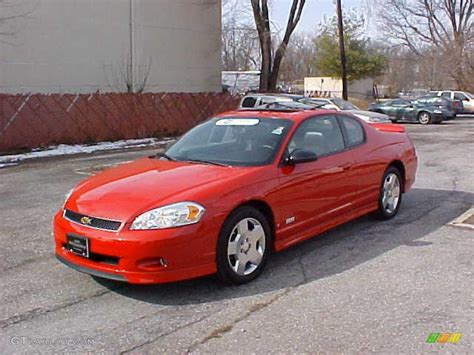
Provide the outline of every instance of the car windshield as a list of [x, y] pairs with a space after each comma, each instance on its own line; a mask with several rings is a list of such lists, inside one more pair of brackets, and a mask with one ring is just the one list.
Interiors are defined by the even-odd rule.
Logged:
[[286, 119], [260, 118], [237, 118], [228, 117], [224, 118], [215, 118], [207, 121], [197, 126], [188, 132], [166, 151], [166, 158], [179, 161], [193, 161], [203, 163], [237, 166], [256, 166], [268, 164], [272, 161], [280, 145], [291, 126], [292, 122]]
[[359, 108], [349, 102], [339, 98], [338, 98], [331, 99], [331, 101], [342, 110], [359, 110]]
[[471, 99], [474, 99], [474, 95], [468, 92], [464, 92], [467, 97]]

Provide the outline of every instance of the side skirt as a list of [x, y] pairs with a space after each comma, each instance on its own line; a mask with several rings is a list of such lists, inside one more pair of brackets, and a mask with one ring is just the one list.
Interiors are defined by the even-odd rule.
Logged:
[[275, 242], [275, 251], [280, 251], [298, 243], [316, 236], [328, 230], [374, 211], [378, 209], [377, 203], [374, 203], [361, 208], [355, 211], [336, 217], [329, 221], [323, 224], [320, 224], [292, 238], [287, 238], [283, 240]]

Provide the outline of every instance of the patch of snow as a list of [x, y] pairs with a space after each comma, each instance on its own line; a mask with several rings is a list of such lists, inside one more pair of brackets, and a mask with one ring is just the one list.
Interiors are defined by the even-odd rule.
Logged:
[[151, 138], [146, 138], [144, 139], [137, 139], [123, 140], [112, 142], [103, 142], [91, 145], [67, 145], [63, 144], [56, 146], [52, 146], [42, 150], [40, 149], [35, 149], [31, 152], [22, 154], [0, 156], [0, 168], [16, 165], [20, 162], [26, 160], [40, 158], [87, 153], [92, 153], [102, 151], [106, 151], [132, 148], [151, 147], [165, 144], [175, 140], [172, 138], [165, 138], [161, 139]]
[[0, 162], [0, 169], [9, 167], [18, 165], [18, 163], [7, 163], [1, 164]]

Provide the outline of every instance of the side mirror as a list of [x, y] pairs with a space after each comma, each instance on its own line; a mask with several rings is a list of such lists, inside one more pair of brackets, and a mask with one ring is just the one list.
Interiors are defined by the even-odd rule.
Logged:
[[317, 159], [317, 155], [313, 151], [304, 149], [296, 149], [285, 159], [285, 163], [288, 165], [296, 165], [294, 164], [309, 162], [318, 160]]

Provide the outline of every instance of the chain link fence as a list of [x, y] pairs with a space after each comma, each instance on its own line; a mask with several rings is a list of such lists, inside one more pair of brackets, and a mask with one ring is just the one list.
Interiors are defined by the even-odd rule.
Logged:
[[44, 94], [12, 95], [0, 94], [0, 152], [9, 152], [61, 144], [85, 144], [126, 139], [173, 136], [180, 135], [198, 123], [217, 113], [238, 108], [239, 97], [228, 93], [158, 93], [144, 93], [140, 94], [120, 93], [96, 94]]

